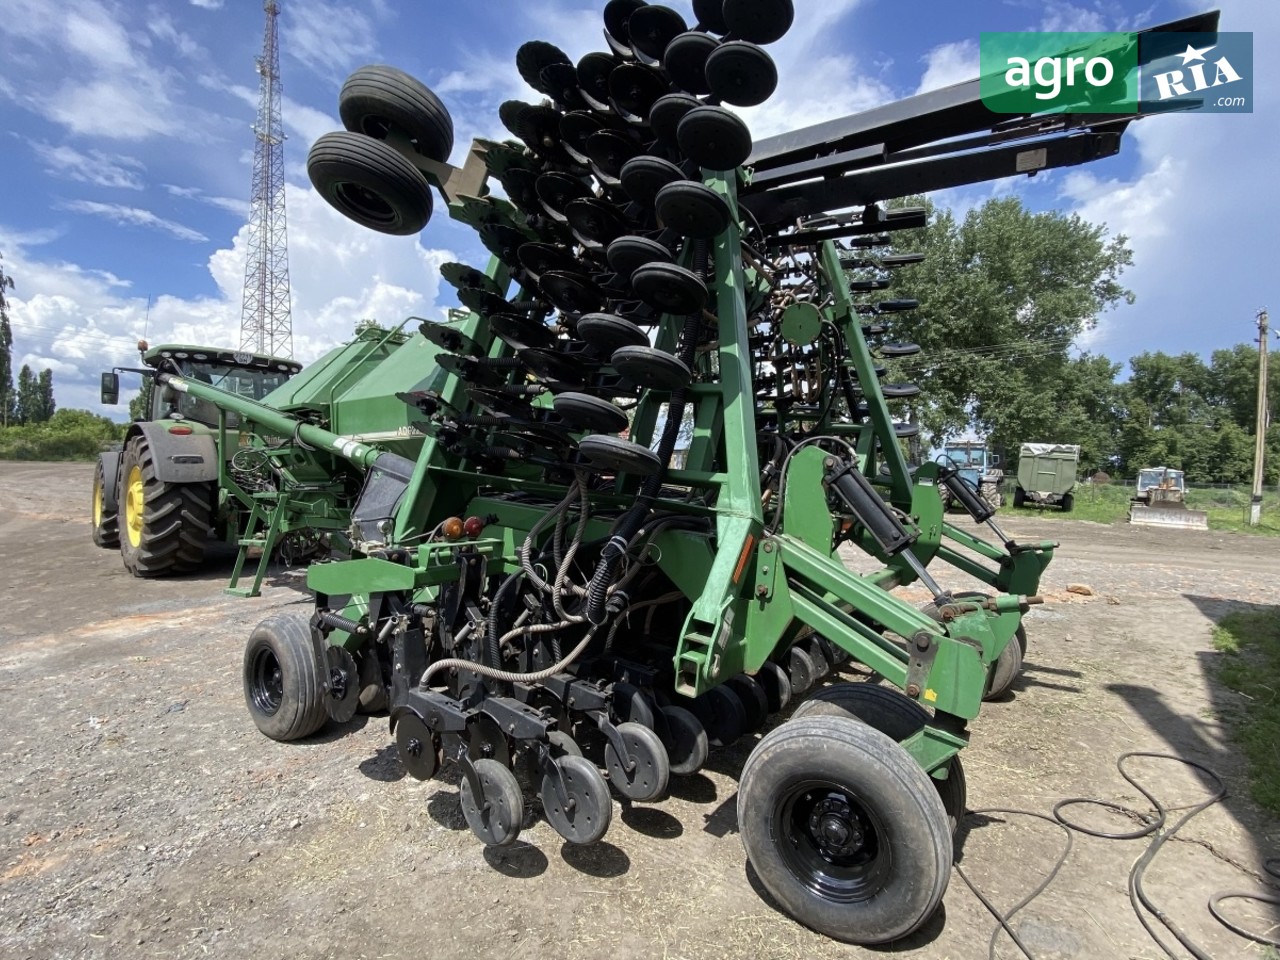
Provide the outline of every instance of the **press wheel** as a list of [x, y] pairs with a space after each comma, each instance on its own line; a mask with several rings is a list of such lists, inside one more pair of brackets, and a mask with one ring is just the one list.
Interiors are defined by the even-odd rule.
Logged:
[[740, 674], [729, 679], [725, 685], [737, 695], [745, 710], [745, 732], [750, 733], [763, 727], [769, 715], [769, 699], [763, 686], [754, 678], [746, 674]]
[[617, 731], [624, 742], [632, 760], [630, 768], [624, 766], [612, 743], [607, 743], [604, 750], [606, 768], [613, 787], [622, 797], [637, 802], [650, 802], [663, 796], [667, 789], [671, 772], [669, 759], [661, 740], [653, 730], [636, 722], [618, 724]]
[[699, 106], [688, 111], [679, 121], [677, 128], [677, 140], [681, 152], [704, 168], [715, 170], [730, 170], [742, 165], [750, 155], [753, 143], [749, 130], [744, 121], [728, 110], [717, 106]]
[[724, 232], [730, 223], [731, 213], [728, 203], [719, 193], [701, 183], [686, 180], [669, 183], [659, 190], [655, 199], [655, 211], [660, 223], [685, 237], [693, 239], [712, 239]]
[[547, 820], [561, 837], [573, 844], [589, 844], [600, 840], [608, 830], [612, 815], [612, 803], [607, 784], [597, 768], [581, 756], [564, 756], [554, 761], [570, 802], [566, 804], [561, 800], [555, 774], [544, 775], [539, 793]]
[[507, 846], [515, 842], [519, 835], [524, 815], [523, 797], [516, 778], [510, 769], [495, 760], [483, 759], [474, 762], [475, 773], [483, 793], [478, 798], [473, 792], [469, 778], [463, 776], [460, 791], [461, 808], [467, 823], [478, 839], [490, 846]]
[[710, 745], [717, 747], [729, 746], [742, 736], [746, 723], [746, 714], [742, 702], [732, 690], [723, 685], [715, 687], [693, 700], [690, 709], [706, 729]]
[[579, 451], [592, 465], [606, 472], [624, 473], [640, 477], [650, 476], [659, 472], [663, 465], [656, 455], [647, 448], [618, 437], [597, 435], [585, 438], [579, 444]]
[[710, 747], [707, 732], [695, 715], [685, 708], [672, 705], [661, 706], [660, 736], [667, 751], [672, 773], [683, 775], [695, 773], [707, 762]]

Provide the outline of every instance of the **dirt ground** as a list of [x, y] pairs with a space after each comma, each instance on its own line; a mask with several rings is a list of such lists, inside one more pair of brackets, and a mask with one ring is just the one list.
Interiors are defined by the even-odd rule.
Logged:
[[[255, 623], [274, 610], [309, 607], [298, 571], [283, 571], [255, 601], [223, 595], [230, 555], [199, 576], [173, 581], [135, 581], [112, 554], [91, 545], [88, 524], [90, 466], [0, 463], [0, 611], [0, 692], [4, 721], [0, 763], [0, 957], [509, 957], [866, 958], [883, 952], [937, 960], [985, 958], [995, 922], [954, 874], [941, 911], [910, 941], [872, 952], [810, 934], [760, 897], [735, 830], [736, 775], [756, 738], [715, 755], [705, 773], [675, 780], [671, 797], [658, 805], [618, 806], [606, 841], [588, 849], [566, 846], [531, 806], [520, 844], [503, 852], [486, 851], [468, 832], [458, 809], [456, 780], [420, 784], [404, 777], [382, 717], [366, 718], [298, 744], [276, 744], [259, 735], [244, 707], [239, 676], [243, 643]], [[971, 808], [1016, 807], [1048, 813], [1060, 797], [1094, 796], [1146, 810], [1146, 802], [1114, 769], [1124, 751], [1169, 752], [1210, 766], [1224, 777], [1231, 796], [1196, 819], [1162, 851], [1147, 875], [1146, 892], [1215, 958], [1264, 956], [1211, 920], [1205, 902], [1214, 890], [1252, 888], [1263, 858], [1280, 855], [1280, 825], [1249, 802], [1243, 765], [1222, 723], [1236, 696], [1212, 681], [1211, 623], [1231, 610], [1280, 602], [1277, 542], [1240, 536], [1018, 519], [1007, 526], [1019, 538], [1057, 538], [1063, 545], [1043, 584], [1050, 601], [1030, 614], [1027, 667], [1012, 696], [984, 707], [964, 756]], [[1130, 910], [1125, 879], [1147, 841], [1103, 841], [1077, 834], [1069, 860], [1052, 886], [1012, 921], [1039, 960], [1161, 956]], [[993, 902], [1007, 910], [1041, 881], [1062, 849], [1063, 831], [1041, 820], [970, 813], [958, 838], [958, 861]], [[1168, 761], [1138, 760], [1130, 768], [1172, 809], [1206, 796], [1202, 779]], [[1236, 903], [1231, 915], [1258, 930], [1280, 921], [1268, 908]], [[1129, 820], [1083, 809], [1077, 816], [1106, 830], [1133, 829]], [[1088, 584], [1096, 597], [1067, 594], [1070, 583]], [[1002, 935], [997, 956], [1021, 955]]]

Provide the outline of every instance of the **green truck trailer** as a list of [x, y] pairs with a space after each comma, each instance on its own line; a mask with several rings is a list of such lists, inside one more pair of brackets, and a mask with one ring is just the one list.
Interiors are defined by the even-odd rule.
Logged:
[[1073, 491], [1076, 485], [1080, 451], [1080, 446], [1069, 444], [1025, 443], [1021, 444], [1013, 506], [1022, 507], [1028, 502], [1043, 506], [1057, 506], [1064, 512], [1070, 512], [1074, 504]]

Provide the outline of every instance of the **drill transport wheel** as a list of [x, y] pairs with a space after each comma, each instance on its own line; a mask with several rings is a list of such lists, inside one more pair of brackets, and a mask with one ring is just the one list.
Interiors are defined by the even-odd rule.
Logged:
[[[899, 743], [911, 737], [929, 721], [930, 715], [923, 706], [895, 688], [863, 682], [841, 682], [819, 691], [797, 707], [792, 716], [792, 720], [812, 716], [842, 716], [865, 723]], [[961, 759], [958, 754], [949, 762], [947, 779], [931, 778], [943, 804], [953, 831], [966, 810], [967, 790]]]
[[947, 888], [954, 849], [944, 807], [929, 777], [895, 741], [871, 727], [846, 717], [810, 716], [783, 724], [765, 737], [748, 758], [740, 782], [737, 809], [744, 849], [762, 884], [789, 915], [819, 933], [851, 943], [878, 944], [904, 937], [920, 927], [934, 913]]
[[253, 630], [246, 647], [243, 663], [243, 681], [246, 704], [255, 723], [261, 732], [274, 741], [292, 741], [314, 734], [325, 724], [327, 717], [321, 685], [321, 664], [317, 663], [309, 622], [301, 617], [279, 615], [264, 620]]
[[350, 220], [375, 231], [398, 236], [416, 234], [425, 227], [433, 212], [433, 200], [431, 190], [424, 176], [410, 161], [384, 142], [358, 133], [335, 132], [322, 135], [312, 146], [307, 158], [307, 172], [317, 191], [327, 202]]

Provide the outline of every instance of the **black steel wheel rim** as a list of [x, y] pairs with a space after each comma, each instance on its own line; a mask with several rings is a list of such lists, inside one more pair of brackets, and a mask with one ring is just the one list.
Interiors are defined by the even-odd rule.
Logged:
[[772, 834], [781, 858], [794, 877], [813, 893], [827, 901], [843, 904], [863, 902], [873, 897], [884, 888], [891, 870], [891, 859], [887, 846], [885, 828], [879, 816], [847, 788], [829, 780], [807, 779], [792, 783], [783, 792], [773, 812]]
[[380, 224], [393, 225], [398, 222], [396, 211], [379, 195], [363, 185], [352, 181], [342, 181], [332, 185], [334, 195], [346, 209], [369, 221]]
[[252, 665], [251, 680], [251, 697], [255, 708], [264, 715], [272, 716], [279, 710], [283, 700], [283, 672], [280, 662], [273, 650], [268, 646], [262, 646], [255, 654]]

